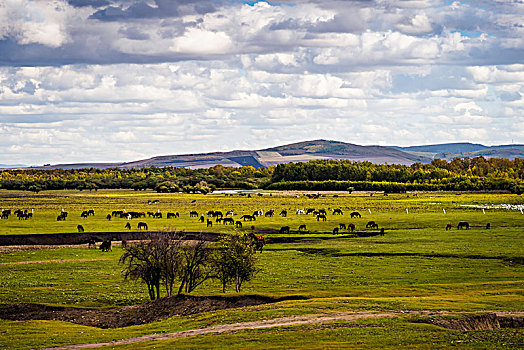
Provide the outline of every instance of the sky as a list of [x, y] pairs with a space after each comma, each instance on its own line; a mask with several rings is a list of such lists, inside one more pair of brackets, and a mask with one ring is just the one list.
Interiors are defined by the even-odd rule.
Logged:
[[334, 140], [363, 145], [405, 146], [468, 141], [488, 145], [524, 143], [524, 0], [460, 1], [402, 0], [287, 0], [269, 1], [203, 0], [0, 0], [0, 164], [27, 164], [130, 161], [162, 155], [266, 148], [294, 142], [318, 139]]

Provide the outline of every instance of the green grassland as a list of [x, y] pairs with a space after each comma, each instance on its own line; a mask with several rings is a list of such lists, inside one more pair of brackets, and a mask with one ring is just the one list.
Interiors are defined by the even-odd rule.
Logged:
[[[366, 193], [328, 193], [315, 200], [299, 194], [227, 195], [221, 194], [195, 195], [111, 190], [94, 192], [50, 191], [33, 195], [26, 192], [0, 191], [0, 209], [34, 209], [34, 218], [20, 221], [15, 217], [0, 221], [0, 235], [75, 232], [77, 224], [82, 224], [87, 232], [123, 232], [126, 219], [105, 220], [105, 216], [113, 210], [142, 211], [161, 211], [164, 219], [141, 218], [154, 230], [230, 233], [246, 230], [269, 230], [289, 226], [293, 232], [302, 224], [307, 224], [308, 233], [266, 234], [266, 239], [289, 238], [285, 243], [270, 243], [258, 257], [260, 271], [254, 280], [245, 284], [242, 294], [256, 294], [268, 296], [301, 296], [305, 299], [163, 319], [149, 324], [108, 330], [56, 321], [0, 321], [0, 348], [34, 348], [81, 343], [102, 342], [155, 333], [166, 333], [215, 325], [307, 314], [330, 314], [353, 311], [390, 311], [425, 310], [430, 312], [451, 311], [522, 311], [524, 304], [524, 216], [517, 210], [494, 208], [483, 210], [462, 205], [479, 205], [524, 204], [524, 197], [507, 194], [428, 193], [383, 195]], [[515, 348], [523, 345], [522, 331], [513, 329], [461, 332], [415, 322], [412, 315], [391, 319], [378, 319], [283, 327], [146, 342], [119, 346], [123, 348], [232, 348], [396, 348], [400, 346], [419, 348], [446, 348], [452, 346], [468, 348]], [[146, 288], [138, 283], [123, 281], [118, 263], [122, 250], [117, 244], [110, 253], [87, 249], [87, 245], [62, 248], [17, 251], [7, 250], [0, 254], [0, 304], [28, 302], [79, 307], [105, 308], [147, 302]], [[235, 220], [258, 209], [275, 209], [276, 215], [271, 218], [261, 217], [240, 229], [215, 223], [211, 229], [189, 216], [189, 211], [234, 210]], [[386, 230], [384, 236], [352, 237], [343, 229], [339, 235], [331, 234], [332, 229], [342, 223], [355, 223], [358, 232], [372, 232], [364, 226], [370, 219]], [[297, 208], [342, 208], [343, 216], [328, 214], [326, 222], [318, 221], [312, 216], [294, 214]], [[220, 295], [221, 287], [212, 280], [193, 292], [197, 295]], [[70, 213], [66, 222], [57, 222], [56, 217], [63, 208]], [[458, 221], [469, 221], [471, 230], [456, 230]], [[80, 218], [80, 212], [95, 208], [95, 217]], [[180, 218], [167, 220], [164, 214], [168, 212], [180, 212]], [[363, 214], [361, 219], [349, 219], [349, 213], [355, 210]], [[283, 209], [289, 210], [287, 218], [277, 215]], [[453, 223], [453, 230], [444, 229], [447, 222]], [[159, 200], [158, 204], [147, 205], [147, 200]], [[133, 231], [139, 220], [132, 219]]]

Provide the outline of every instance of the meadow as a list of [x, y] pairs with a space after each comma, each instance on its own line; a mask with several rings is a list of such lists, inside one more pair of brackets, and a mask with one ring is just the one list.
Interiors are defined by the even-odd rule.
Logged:
[[[126, 219], [114, 218], [109, 222], [105, 216], [115, 210], [164, 213], [163, 219], [144, 218], [130, 220], [134, 232], [138, 221], [146, 221], [150, 230], [228, 233], [255, 231], [263, 233], [268, 243], [258, 258], [260, 271], [252, 281], [246, 282], [241, 294], [297, 298], [269, 304], [166, 318], [142, 325], [112, 329], [104, 329], [51, 320], [0, 321], [0, 348], [38, 348], [110, 341], [152, 334], [164, 334], [228, 324], [313, 315], [339, 315], [353, 312], [394, 313], [395, 317], [364, 318], [357, 320], [339, 320], [256, 329], [244, 329], [220, 333], [213, 332], [187, 337], [108, 345], [115, 348], [232, 348], [396, 348], [400, 346], [420, 348], [515, 348], [523, 345], [522, 330], [513, 328], [464, 331], [452, 330], [420, 322], [447, 313], [485, 312], [522, 313], [524, 270], [523, 238], [524, 216], [520, 210], [501, 205], [523, 206], [524, 198], [512, 194], [443, 193], [406, 193], [400, 194], [327, 192], [315, 200], [301, 193], [251, 192], [228, 194], [162, 194], [147, 191], [101, 190], [96, 191], [47, 191], [37, 194], [13, 191], [0, 191], [0, 209], [26, 209], [35, 213], [32, 219], [19, 220], [14, 216], [0, 221], [0, 235], [74, 232], [80, 223], [88, 233], [125, 231]], [[123, 280], [118, 262], [123, 249], [117, 244], [107, 253], [86, 246], [24, 248], [16, 247], [0, 247], [0, 304], [34, 303], [83, 308], [109, 308], [148, 302], [147, 290], [142, 284]], [[210, 227], [188, 214], [193, 210], [204, 214], [211, 210], [234, 211], [235, 220], [256, 210], [266, 211], [275, 210], [274, 217], [258, 217], [254, 222], [243, 222], [243, 229], [217, 223]], [[357, 237], [344, 230], [334, 236], [331, 231], [340, 224], [355, 223], [357, 233], [378, 233], [365, 227], [371, 219], [384, 229], [384, 235]], [[203, 296], [222, 295], [218, 282], [210, 281], [191, 294]], [[327, 221], [319, 221], [312, 215], [296, 214], [296, 209], [326, 209]], [[67, 221], [55, 221], [62, 208], [69, 213]], [[458, 221], [469, 221], [470, 230], [457, 230]], [[95, 216], [80, 218], [81, 211], [95, 209]], [[166, 212], [180, 212], [180, 218], [165, 219]], [[353, 211], [361, 212], [362, 218], [351, 219], [348, 214]], [[277, 231], [284, 226], [290, 226], [290, 234], [281, 234]], [[332, 215], [333, 208], [342, 208], [343, 215]], [[296, 232], [301, 224], [307, 225], [307, 232]], [[451, 231], [444, 230], [447, 223], [453, 223]], [[286, 218], [278, 215], [284, 209], [288, 211]], [[226, 295], [236, 295], [231, 288]], [[157, 205], [147, 203], [158, 199]]]

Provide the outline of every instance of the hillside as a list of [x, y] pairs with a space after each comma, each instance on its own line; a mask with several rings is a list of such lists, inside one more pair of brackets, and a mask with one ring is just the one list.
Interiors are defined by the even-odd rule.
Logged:
[[428, 163], [436, 158], [447, 159], [483, 156], [489, 158], [524, 158], [524, 145], [507, 145], [487, 147], [479, 144], [461, 143], [405, 147], [363, 146], [338, 141], [320, 140], [314, 140], [285, 145], [259, 150], [238, 150], [226, 152], [159, 156], [130, 162], [116, 163], [85, 163], [46, 165], [38, 169], [112, 168], [166, 167], [167, 166], [193, 168], [208, 168], [219, 164], [232, 167], [251, 166], [257, 168], [277, 165], [282, 163], [299, 162], [321, 159], [346, 159], [354, 161], [368, 161], [375, 164], [397, 164], [410, 165], [416, 162]]

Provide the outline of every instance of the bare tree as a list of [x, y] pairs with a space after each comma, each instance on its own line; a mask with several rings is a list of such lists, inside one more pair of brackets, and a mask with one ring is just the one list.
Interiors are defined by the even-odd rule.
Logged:
[[144, 241], [129, 245], [124, 250], [124, 252], [119, 261], [124, 267], [122, 271], [125, 279], [138, 280], [142, 280], [147, 286], [150, 299], [153, 300], [160, 297], [160, 284], [162, 276], [162, 269], [160, 265], [160, 260], [158, 259], [159, 251], [155, 246], [155, 241], [152, 240], [148, 241]]
[[212, 272], [210, 262], [210, 249], [208, 248], [208, 244], [202, 237], [198, 241], [193, 244], [185, 245], [181, 250], [181, 261], [180, 278], [181, 282], [178, 293], [181, 294], [184, 289], [186, 293], [190, 293], [192, 291], [206, 280], [210, 278]]

